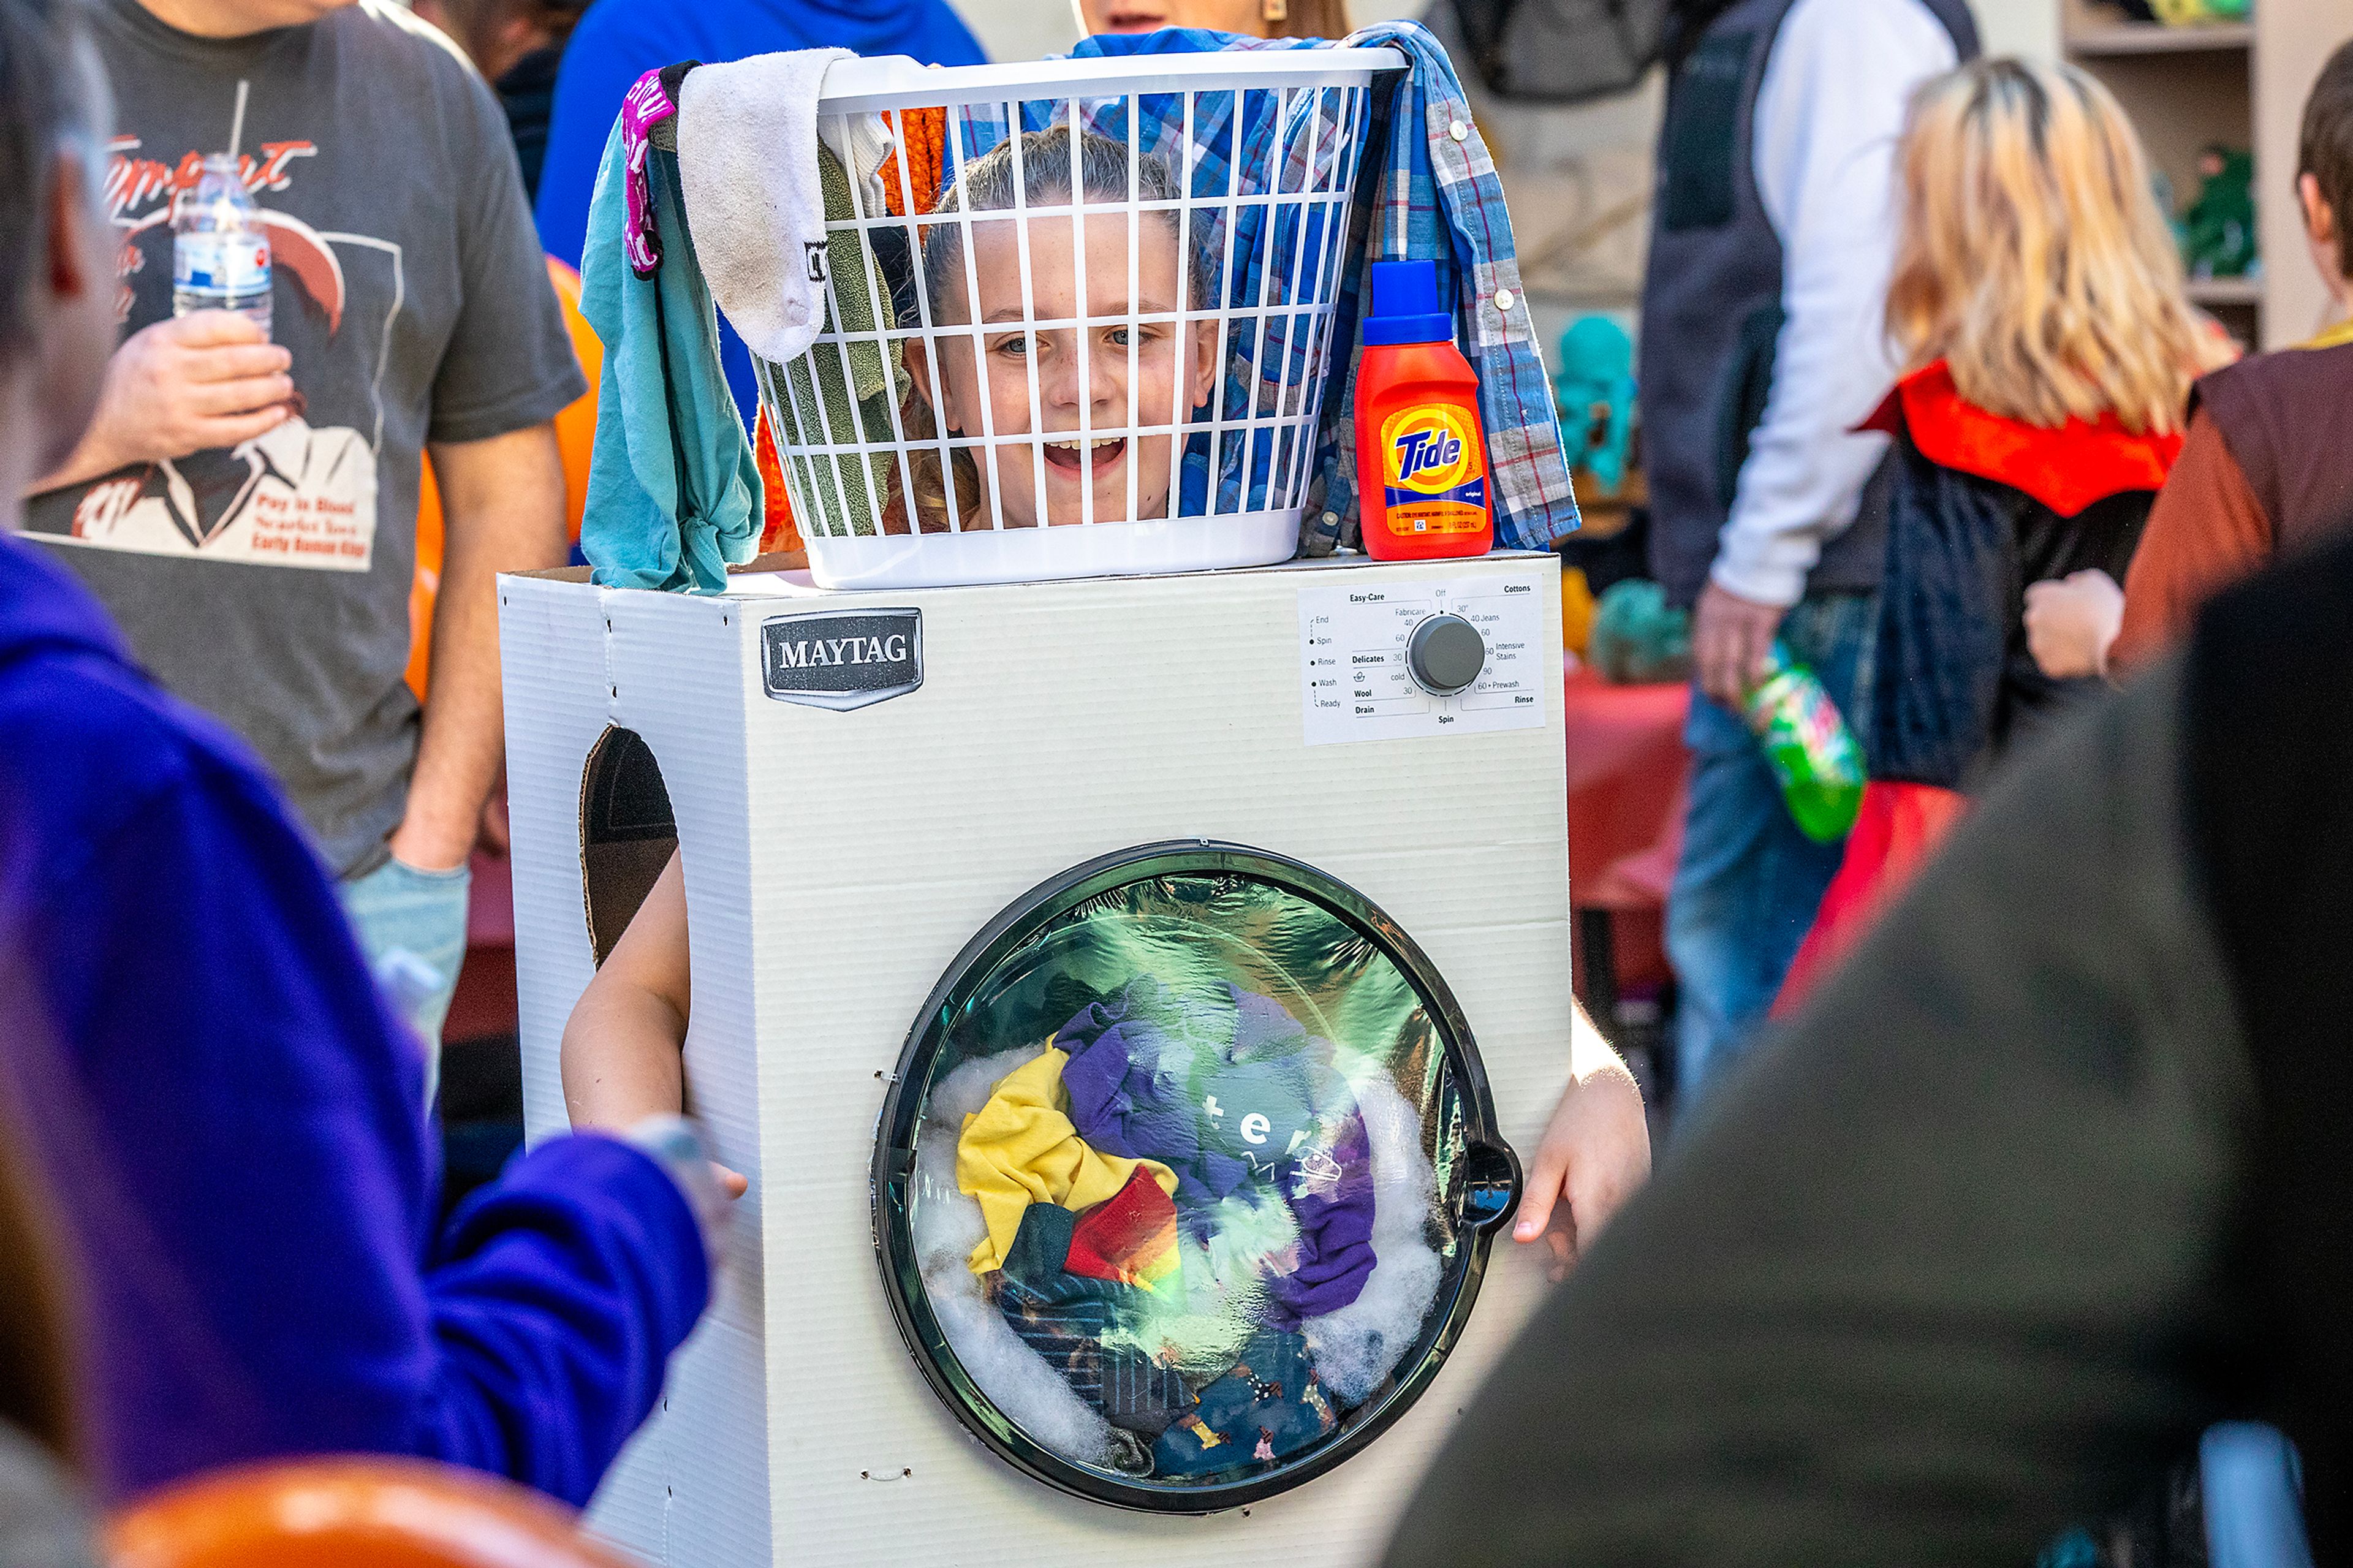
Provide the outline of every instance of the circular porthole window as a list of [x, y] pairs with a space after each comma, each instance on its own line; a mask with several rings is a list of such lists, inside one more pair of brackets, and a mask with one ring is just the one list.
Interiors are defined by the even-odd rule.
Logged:
[[987, 1445], [1029, 1475], [1100, 1502], [1197, 1514], [1257, 1501], [1339, 1465], [1402, 1414], [1435, 1373], [1472, 1307], [1491, 1237], [1516, 1205], [1519, 1165], [1500, 1137], [1472, 1037], [1440, 975], [1405, 933], [1356, 891], [1299, 861], [1240, 846], [1188, 841], [1136, 847], [1076, 868], [1019, 899], [965, 947], [913, 1027], [881, 1123], [874, 1169], [875, 1233], [887, 1294], [916, 1360], [940, 1397]]

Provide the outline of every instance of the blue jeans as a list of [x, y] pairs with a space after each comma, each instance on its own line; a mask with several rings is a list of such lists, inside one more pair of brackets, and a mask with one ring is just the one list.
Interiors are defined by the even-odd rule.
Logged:
[[[1694, 758], [1684, 837], [1669, 898], [1665, 944], [1679, 984], [1676, 1017], [1677, 1092], [1687, 1107], [1739, 1057], [1767, 1010], [1841, 860], [1844, 842], [1823, 845], [1806, 837], [1790, 816], [1763, 752], [1741, 716], [1710, 700], [1694, 685], [1684, 738]], [[1800, 601], [1786, 616], [1779, 635], [1794, 659], [1811, 668], [1851, 725], [1868, 697], [1876, 627], [1876, 595], [1827, 592]]]
[[442, 871], [421, 870], [393, 858], [372, 872], [339, 885], [339, 893], [368, 966], [393, 1011], [411, 1026], [422, 1044], [425, 1058], [425, 1103], [430, 1108], [437, 1087], [441, 1029], [452, 999], [466, 951], [470, 870], [467, 865]]

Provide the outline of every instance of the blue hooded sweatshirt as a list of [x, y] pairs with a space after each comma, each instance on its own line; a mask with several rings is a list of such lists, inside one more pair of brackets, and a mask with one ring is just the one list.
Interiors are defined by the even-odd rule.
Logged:
[[422, 1103], [422, 1055], [382, 1006], [320, 864], [244, 745], [138, 672], [97, 604], [71, 576], [0, 535], [0, 1134], [43, 1191], [72, 1288], [79, 1401], [98, 1489], [110, 1501], [206, 1468], [269, 1456], [339, 1450], [423, 1455], [501, 1473], [579, 1504], [658, 1396], [666, 1361], [705, 1304], [708, 1269], [693, 1215], [668, 1174], [642, 1151], [601, 1136], [561, 1137], [523, 1156], [461, 1209], [438, 1244], [429, 1233], [437, 1179]]

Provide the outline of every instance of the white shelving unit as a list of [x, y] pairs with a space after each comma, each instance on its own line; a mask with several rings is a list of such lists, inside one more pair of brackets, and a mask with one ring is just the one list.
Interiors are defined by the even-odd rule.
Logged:
[[2261, 272], [2254, 278], [2193, 280], [2190, 295], [2252, 347], [2277, 348], [2303, 341], [2324, 325], [2327, 297], [2307, 255], [2293, 184], [2303, 102], [2324, 60], [2353, 33], [2353, 6], [2341, 0], [2254, 0], [2251, 21], [2179, 27], [2123, 20], [2118, 8], [2084, 0], [2059, 0], [2062, 49], [2066, 58], [2097, 77], [2115, 93], [2182, 204], [2194, 199], [2200, 184], [2196, 166], [2201, 150], [2214, 143], [2252, 151]]

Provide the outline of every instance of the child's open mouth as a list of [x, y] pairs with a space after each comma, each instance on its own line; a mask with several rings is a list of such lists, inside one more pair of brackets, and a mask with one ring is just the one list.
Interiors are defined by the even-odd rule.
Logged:
[[1097, 437], [1047, 440], [1044, 447], [1045, 460], [1050, 467], [1075, 476], [1083, 470], [1101, 475], [1117, 463], [1124, 452], [1125, 437]]

